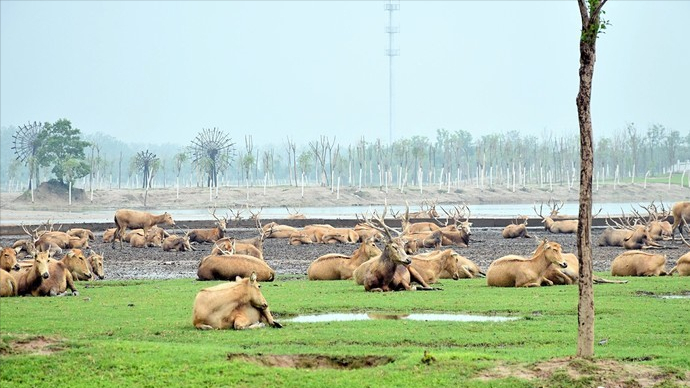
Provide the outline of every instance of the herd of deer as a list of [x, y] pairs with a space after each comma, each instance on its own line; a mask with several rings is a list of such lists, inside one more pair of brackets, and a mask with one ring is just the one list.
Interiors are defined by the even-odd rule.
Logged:
[[[257, 327], [262, 322], [277, 327], [258, 288], [258, 281], [273, 281], [276, 272], [264, 261], [263, 244], [265, 238], [285, 238], [290, 245], [322, 243], [358, 243], [352, 255], [334, 253], [323, 255], [312, 262], [306, 271], [309, 280], [353, 280], [367, 291], [436, 290], [432, 285], [440, 279], [486, 277], [488, 286], [515, 287], [576, 283], [578, 278], [578, 260], [573, 253], [563, 253], [560, 244], [543, 238], [530, 258], [513, 255], [504, 256], [492, 262], [484, 274], [475, 263], [446, 246], [467, 247], [472, 236], [469, 206], [456, 206], [449, 211], [441, 207], [446, 221], [440, 220], [434, 204], [422, 213], [412, 213], [406, 203], [405, 211], [391, 214], [400, 221], [401, 231], [389, 226], [385, 222], [388, 206], [384, 206], [383, 214], [360, 215], [354, 228], [338, 228], [325, 224], [313, 224], [298, 228], [272, 222], [262, 226], [257, 213], [251, 213], [257, 224], [258, 237], [240, 240], [225, 235], [229, 217], [217, 217], [214, 209], [208, 209], [215, 222], [214, 228], [189, 230], [183, 235], [171, 235], [158, 225], [176, 225], [169, 213], [158, 215], [120, 208], [114, 215], [116, 227], [103, 233], [103, 240], [112, 244], [128, 242], [134, 247], [160, 246], [165, 250], [195, 250], [194, 245], [212, 243], [211, 253], [200, 260], [197, 275], [198, 280], [231, 280], [233, 285], [211, 287], [200, 292], [194, 307], [194, 325], [199, 328], [219, 328], [216, 322], [227, 322], [217, 315], [218, 309], [243, 317], [230, 326], [237, 328]], [[0, 295], [65, 295], [68, 289], [75, 295], [74, 281], [103, 277], [103, 256], [93, 252], [87, 257], [83, 252], [96, 237], [87, 229], [71, 229], [65, 233], [51, 229], [26, 231], [32, 238], [19, 241], [1, 251]], [[644, 216], [634, 209], [631, 217], [608, 218], [598, 245], [619, 246], [629, 250], [613, 260], [610, 273], [615, 276], [653, 276], [677, 273], [690, 277], [690, 252], [679, 258], [676, 267], [666, 273], [666, 257], [641, 250], [660, 248], [659, 240], [675, 239], [675, 231], [680, 230], [681, 239], [690, 248], [682, 233], [690, 218], [690, 202], [677, 202], [670, 211], [653, 203], [642, 207], [648, 213]], [[549, 200], [550, 215], [543, 217], [543, 203], [535, 213], [540, 216], [546, 231], [553, 233], [574, 233], [578, 227], [576, 219], [558, 214], [563, 205]], [[530, 237], [527, 231], [527, 216], [510, 225], [501, 232], [504, 238]], [[244, 303], [233, 297], [235, 308], [225, 309], [225, 305], [209, 308], [208, 303], [229, 303], [218, 295], [241, 295]], [[23, 253], [33, 256], [32, 260], [17, 262], [17, 254]], [[434, 222], [411, 222], [416, 218], [429, 218]], [[252, 290], [253, 296], [244, 295], [239, 289]], [[432, 248], [429, 252], [419, 253], [420, 248]], [[594, 282], [612, 282], [597, 277]], [[55, 258], [67, 250], [59, 261]], [[667, 221], [673, 216], [673, 225]], [[253, 298], [262, 303], [248, 301]]]

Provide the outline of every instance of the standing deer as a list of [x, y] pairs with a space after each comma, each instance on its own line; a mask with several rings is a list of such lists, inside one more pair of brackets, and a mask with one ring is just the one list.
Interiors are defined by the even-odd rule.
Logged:
[[141, 211], [126, 209], [120, 209], [115, 212], [114, 221], [117, 227], [111, 247], [115, 249], [115, 241], [120, 240], [120, 250], [123, 246], [122, 239], [127, 228], [132, 229], [142, 228], [146, 236], [148, 229], [155, 225], [161, 224], [176, 225], [171, 215], [166, 212], [160, 215], [153, 215], [153, 214]]

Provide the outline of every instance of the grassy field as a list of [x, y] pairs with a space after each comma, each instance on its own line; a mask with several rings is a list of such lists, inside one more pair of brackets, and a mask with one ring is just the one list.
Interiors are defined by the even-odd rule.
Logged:
[[[627, 285], [595, 285], [596, 332], [596, 360], [589, 362], [567, 358], [576, 352], [577, 286], [512, 289], [488, 288], [483, 279], [442, 282], [443, 291], [427, 292], [367, 293], [350, 281], [316, 282], [292, 280], [263, 283], [261, 288], [277, 320], [283, 322], [284, 329], [268, 328], [244, 331], [198, 331], [191, 325], [192, 303], [198, 290], [218, 283], [186, 279], [162, 281], [105, 281], [79, 284], [80, 296], [57, 298], [3, 298], [0, 302], [0, 385], [16, 387], [57, 386], [82, 387], [107, 386], [136, 387], [254, 387], [258, 386], [313, 387], [421, 387], [442, 386], [479, 387], [666, 386], [688, 386], [690, 374], [690, 299], [664, 299], [657, 296], [690, 293], [690, 278], [659, 277], [655, 278], [631, 278]], [[296, 315], [335, 312], [370, 312], [393, 313], [430, 312], [512, 316], [521, 318], [512, 322], [487, 323], [393, 320], [315, 323], [291, 323], [286, 320]], [[285, 366], [295, 362], [298, 367], [266, 366], [273, 361]], [[350, 366], [346, 368], [327, 368], [328, 362]]]

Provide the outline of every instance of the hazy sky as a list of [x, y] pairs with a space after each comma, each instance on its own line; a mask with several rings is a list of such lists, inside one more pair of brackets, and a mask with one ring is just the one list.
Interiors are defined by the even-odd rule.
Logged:
[[[245, 134], [253, 134], [255, 144], [282, 143], [288, 134], [302, 144], [327, 134], [346, 144], [361, 138], [388, 140], [389, 69], [384, 1], [149, 1], [1, 1], [0, 6], [0, 125], [5, 126], [67, 118], [85, 133], [104, 132], [128, 142], [162, 142], [188, 144], [202, 128], [219, 127], [243, 147]], [[476, 138], [483, 134], [518, 130], [526, 134], [578, 132], [575, 100], [578, 84], [580, 17], [576, 0], [562, 1], [402, 1], [394, 24], [400, 27], [395, 46], [402, 54], [394, 59], [394, 138], [424, 135], [434, 139], [437, 128], [469, 130]], [[592, 106], [595, 135], [611, 135], [633, 121], [643, 130], [657, 122], [685, 134], [690, 130], [690, 43], [690, 1], [610, 1], [604, 9], [611, 25], [598, 41]]]

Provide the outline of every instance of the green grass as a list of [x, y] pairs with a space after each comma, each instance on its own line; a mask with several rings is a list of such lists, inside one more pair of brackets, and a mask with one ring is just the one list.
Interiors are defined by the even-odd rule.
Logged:
[[[64, 385], [72, 387], [115, 386], [169, 387], [206, 386], [250, 387], [258, 384], [284, 387], [395, 386], [418, 387], [441, 386], [557, 386], [592, 385], [591, 376], [578, 380], [556, 373], [547, 381], [526, 380], [515, 377], [487, 380], [476, 379], [477, 373], [502, 363], [523, 365], [575, 355], [577, 334], [577, 286], [523, 289], [488, 288], [482, 279], [443, 282], [444, 291], [430, 292], [367, 293], [350, 281], [312, 282], [301, 280], [279, 280], [261, 286], [277, 321], [301, 314], [336, 312], [381, 312], [396, 313], [429, 312], [512, 315], [523, 319], [501, 323], [428, 322], [389, 320], [300, 324], [285, 322], [284, 328], [243, 331], [197, 331], [191, 324], [192, 303], [198, 290], [218, 283], [184, 279], [161, 281], [105, 281], [79, 285], [81, 296], [58, 298], [3, 298], [0, 302], [0, 386], [27, 387]], [[648, 295], [687, 292], [690, 288], [687, 278], [659, 277], [655, 278], [631, 278], [627, 285], [595, 285], [596, 340], [607, 339], [606, 345], [595, 345], [596, 358], [662, 368], [668, 376], [660, 382], [672, 386], [690, 371], [690, 301], [686, 299], [658, 299]], [[390, 356], [396, 361], [379, 367], [347, 370], [268, 367], [242, 361], [227, 361], [227, 353], [257, 355], [318, 354], [332, 356]], [[30, 341], [41, 336], [51, 341], [48, 354], [16, 350], [16, 340]], [[421, 361], [426, 349], [436, 359], [428, 364]]]

